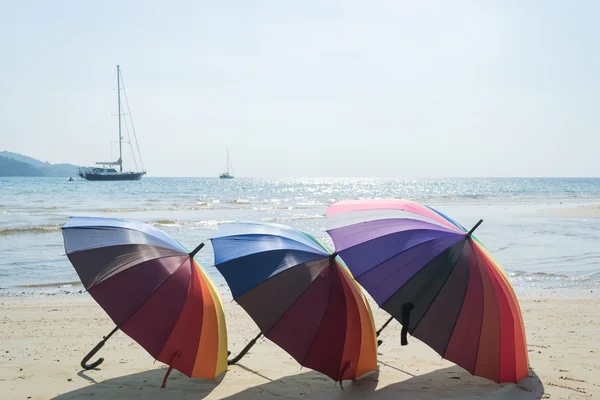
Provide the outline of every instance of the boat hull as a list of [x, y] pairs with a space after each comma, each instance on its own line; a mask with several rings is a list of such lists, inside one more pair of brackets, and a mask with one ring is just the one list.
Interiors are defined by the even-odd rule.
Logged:
[[117, 172], [117, 173], [104, 174], [92, 173], [80, 173], [81, 177], [89, 181], [132, 181], [141, 180], [142, 176], [145, 175], [145, 172], [125, 172], [121, 173]]

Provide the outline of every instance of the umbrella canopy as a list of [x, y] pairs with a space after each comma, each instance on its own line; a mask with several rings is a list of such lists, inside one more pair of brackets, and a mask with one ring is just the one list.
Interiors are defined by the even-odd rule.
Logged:
[[212, 238], [216, 266], [227, 282], [234, 298], [248, 313], [257, 324], [264, 335], [285, 350], [302, 365], [325, 374], [336, 381], [356, 378], [376, 368], [376, 339], [371, 311], [361, 290], [345, 267], [311, 236], [281, 225], [248, 223], [220, 224], [216, 237]]
[[156, 359], [167, 364], [188, 376], [213, 379], [227, 369], [227, 341], [222, 300], [207, 274], [201, 269], [187, 250], [176, 241], [163, 232], [143, 223], [109, 218], [72, 217], [62, 228], [66, 253], [86, 289], [121, 330], [137, 342]]
[[[461, 366], [473, 374], [500, 382], [516, 382], [528, 375], [528, 359], [524, 327], [519, 304], [507, 277], [482, 244], [460, 225], [436, 210], [407, 200], [370, 200], [366, 201], [344, 201], [331, 205], [327, 211], [327, 231], [333, 240], [337, 252], [346, 263], [356, 279], [373, 297], [380, 306], [402, 323], [404, 329], [427, 344], [443, 357]], [[406, 345], [405, 332], [402, 340]]]

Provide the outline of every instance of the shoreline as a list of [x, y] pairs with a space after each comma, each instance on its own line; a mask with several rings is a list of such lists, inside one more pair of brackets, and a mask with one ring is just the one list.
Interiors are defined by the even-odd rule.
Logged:
[[[568, 286], [559, 282], [536, 282], [532, 284], [510, 282], [518, 298], [526, 299], [549, 298], [562, 298], [569, 299], [573, 298], [586, 299], [600, 299], [600, 282], [595, 279], [588, 279], [584, 280], [574, 280]], [[86, 290], [80, 281], [75, 282], [66, 282], [50, 283], [30, 284], [8, 287], [0, 287], [0, 300], [3, 301], [9, 299], [32, 299], [30, 300], [80, 298], [85, 296], [89, 297]], [[223, 300], [228, 301], [232, 300], [231, 292], [226, 285], [215, 282], [218, 291]], [[509, 272], [509, 280], [514, 279]], [[559, 275], [551, 275], [551, 277], [562, 277]], [[370, 295], [363, 291], [368, 298]]]

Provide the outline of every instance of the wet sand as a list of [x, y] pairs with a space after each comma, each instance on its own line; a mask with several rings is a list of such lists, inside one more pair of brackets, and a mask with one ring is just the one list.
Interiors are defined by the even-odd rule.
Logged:
[[600, 218], [600, 204], [595, 204], [591, 205], [583, 205], [562, 207], [558, 207], [548, 208], [535, 213], [535, 216], [547, 217], [568, 218], [582, 218], [584, 219], [591, 218], [595, 219]]

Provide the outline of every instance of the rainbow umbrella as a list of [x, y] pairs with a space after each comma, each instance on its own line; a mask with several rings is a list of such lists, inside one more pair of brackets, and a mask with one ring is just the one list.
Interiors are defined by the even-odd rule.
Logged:
[[183, 246], [163, 232], [143, 223], [109, 218], [72, 217], [62, 228], [66, 253], [87, 291], [107, 313], [117, 326], [82, 360], [81, 365], [84, 369], [94, 368], [103, 362], [102, 358], [88, 365], [88, 361], [104, 344], [109, 337], [120, 329], [142, 346], [156, 359], [170, 366], [163, 382], [163, 388], [173, 367], [187, 376], [214, 379], [227, 369], [227, 340], [222, 301], [210, 279], [194, 260], [194, 256], [202, 245], [190, 253]]
[[[214, 250], [215, 266], [222, 274], [230, 288], [234, 299], [244, 308], [260, 328], [261, 333], [285, 350], [303, 366], [319, 371], [337, 381], [356, 378], [376, 368], [376, 339], [371, 311], [360, 289], [344, 266], [311, 236], [281, 225], [250, 223], [219, 224], [217, 235], [211, 239]], [[236, 363], [258, 337], [230, 363]]]
[[355, 278], [379, 305], [402, 324], [402, 345], [407, 344], [407, 332], [420, 339], [445, 358], [461, 366], [473, 374], [499, 382], [517, 382], [528, 375], [528, 359], [524, 326], [518, 301], [506, 275], [487, 250], [472, 234], [482, 221], [469, 231], [436, 210], [407, 200], [341, 201], [330, 206], [326, 214], [328, 232], [334, 242], [337, 253], [345, 261]]

